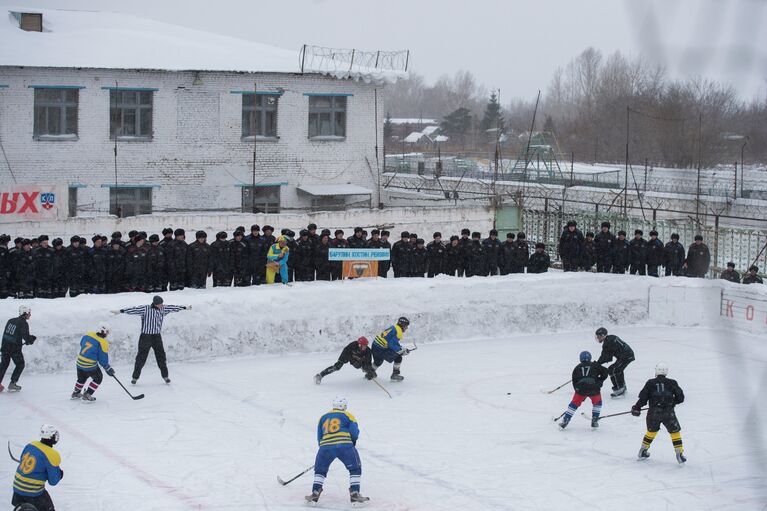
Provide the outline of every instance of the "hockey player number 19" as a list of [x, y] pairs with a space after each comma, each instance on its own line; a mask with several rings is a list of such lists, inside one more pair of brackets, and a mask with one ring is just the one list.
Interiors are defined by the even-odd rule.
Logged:
[[22, 457], [20, 468], [22, 473], [27, 474], [31, 473], [34, 469], [36, 465], [36, 457], [29, 453], [25, 453]]
[[323, 430], [324, 434], [335, 433], [339, 431], [340, 427], [340, 420], [336, 418], [330, 419], [330, 418], [323, 421]]

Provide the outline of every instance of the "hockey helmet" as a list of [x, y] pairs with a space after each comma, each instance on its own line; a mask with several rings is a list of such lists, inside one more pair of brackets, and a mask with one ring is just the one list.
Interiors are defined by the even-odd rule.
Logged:
[[369, 346], [369, 342], [367, 338], [363, 336], [362, 336], [358, 338], [357, 342], [360, 346], [365, 347]]
[[103, 322], [99, 325], [98, 329], [98, 333], [103, 334], [102, 337], [107, 337], [111, 331], [109, 325]]
[[59, 433], [55, 426], [49, 424], [45, 424], [41, 426], [40, 435], [41, 440], [48, 440], [55, 444], [59, 441]]
[[655, 367], [655, 376], [666, 376], [668, 373], [668, 367], [666, 363], [664, 362], [659, 362]]
[[348, 403], [347, 399], [344, 397], [340, 396], [336, 396], [333, 400], [332, 402], [332, 406], [334, 410], [340, 410], [344, 411], [347, 409]]
[[403, 316], [404, 317], [400, 317], [397, 322], [397, 325], [401, 327], [408, 327], [410, 323], [409, 319]]
[[608, 333], [607, 329], [603, 327], [601, 327], [597, 329], [595, 333], [596, 337], [599, 337], [606, 336]]
[[589, 362], [592, 360], [592, 356], [590, 352], [586, 351], [582, 351], [579, 356], [580, 362]]
[[19, 316], [26, 315], [31, 315], [31, 309], [29, 306], [25, 305], [21, 305], [20, 307], [19, 305]]

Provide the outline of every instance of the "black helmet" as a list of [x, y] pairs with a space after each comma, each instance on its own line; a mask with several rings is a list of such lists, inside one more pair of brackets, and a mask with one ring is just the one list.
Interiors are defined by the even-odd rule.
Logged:
[[398, 318], [397, 325], [401, 327], [405, 327], [409, 326], [410, 323], [408, 319], [409, 318], [403, 317]]
[[595, 333], [596, 336], [606, 336], [608, 333], [607, 329], [603, 327], [601, 327], [597, 329]]

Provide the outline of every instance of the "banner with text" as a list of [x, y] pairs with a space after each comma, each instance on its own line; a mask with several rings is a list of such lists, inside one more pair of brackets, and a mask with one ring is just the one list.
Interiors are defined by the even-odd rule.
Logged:
[[61, 218], [66, 218], [68, 214], [67, 205], [63, 198], [60, 187], [56, 185], [8, 185], [2, 184], [0, 188], [0, 223], [7, 222], [54, 220]]
[[328, 261], [371, 261], [390, 260], [390, 249], [362, 249], [340, 248], [331, 248], [329, 251]]

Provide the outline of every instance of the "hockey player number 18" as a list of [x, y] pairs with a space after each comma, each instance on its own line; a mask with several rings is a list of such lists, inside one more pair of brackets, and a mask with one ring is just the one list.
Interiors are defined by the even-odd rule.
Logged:
[[36, 460], [35, 456], [34, 456], [29, 453], [25, 453], [22, 457], [20, 468], [23, 474], [27, 474], [31, 473], [34, 469], [36, 465]]
[[323, 421], [323, 430], [324, 434], [335, 433], [339, 431], [340, 427], [340, 420], [336, 418], [330, 419], [330, 418]]

